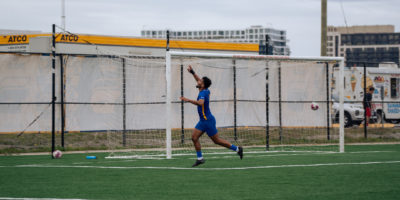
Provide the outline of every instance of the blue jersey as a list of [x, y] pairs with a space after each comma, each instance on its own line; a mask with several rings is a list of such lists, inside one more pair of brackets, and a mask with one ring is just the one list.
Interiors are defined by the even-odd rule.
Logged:
[[198, 96], [197, 99], [198, 100], [203, 99], [204, 101], [204, 102], [203, 106], [197, 106], [199, 117], [201, 121], [207, 120], [213, 118], [213, 117], [209, 108], [210, 91], [207, 89], [203, 89], [205, 90], [200, 91]]

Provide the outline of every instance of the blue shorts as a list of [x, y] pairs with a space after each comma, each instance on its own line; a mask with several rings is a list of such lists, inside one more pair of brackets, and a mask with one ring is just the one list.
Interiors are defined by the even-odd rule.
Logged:
[[207, 120], [200, 120], [195, 127], [197, 129], [203, 132], [206, 132], [209, 137], [211, 137], [217, 134], [218, 132], [217, 128], [216, 127], [216, 121], [214, 117], [212, 115], [210, 118], [209, 116]]

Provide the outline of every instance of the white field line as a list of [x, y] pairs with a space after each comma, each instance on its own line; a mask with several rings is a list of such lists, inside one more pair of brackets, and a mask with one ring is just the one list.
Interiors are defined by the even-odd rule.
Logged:
[[[291, 156], [300, 156], [317, 155], [336, 154], [343, 154], [339, 152], [316, 152], [314, 153], [301, 153], [283, 154], [271, 154], [253, 155], [245, 155], [246, 158], [251, 157], [249, 158], [264, 157], [272, 157]], [[384, 153], [391, 152], [396, 152], [394, 151], [362, 151], [360, 152], [348, 152], [351, 154], [355, 154], [374, 153], [379, 153], [386, 152]], [[219, 157], [217, 156], [209, 157], [205, 157], [208, 159], [212, 159], [231, 158], [235, 158], [238, 156], [234, 155], [228, 155], [226, 156]], [[190, 159], [194, 159], [192, 158], [187, 158]]]
[[0, 197], [0, 200], [86, 200], [84, 199], [68, 199], [52, 198], [21, 198], [5, 197]]
[[346, 153], [353, 154], [368, 153], [381, 153], [384, 152], [382, 153], [393, 152], [397, 152], [395, 151], [357, 151], [355, 152], [348, 152]]
[[97, 161], [93, 162], [89, 161], [83, 162], [75, 162], [71, 164], [77, 165], [84, 164], [103, 163], [113, 163], [128, 162], [135, 162], [139, 160], [137, 159], [126, 159], [122, 160], [114, 160], [110, 161], [112, 160], [102, 161]]
[[330, 163], [308, 164], [304, 164], [282, 165], [274, 165], [246, 167], [241, 167], [219, 168], [197, 168], [175, 167], [163, 167], [151, 166], [133, 167], [125, 166], [127, 167], [119, 166], [84, 166], [62, 165], [26, 165], [6, 166], [2, 167], [21, 168], [77, 168], [110, 169], [149, 169], [172, 170], [206, 170], [210, 171], [215, 170], [240, 170], [259, 169], [282, 168], [308, 167], [332, 166], [356, 165], [363, 165], [386, 164], [395, 164], [400, 163], [400, 160], [397, 161], [377, 161], [363, 162], [341, 163]]

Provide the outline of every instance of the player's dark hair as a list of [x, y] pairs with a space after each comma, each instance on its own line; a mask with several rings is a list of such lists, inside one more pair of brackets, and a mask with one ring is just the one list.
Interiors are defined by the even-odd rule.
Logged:
[[212, 83], [212, 82], [209, 78], [205, 76], [205, 77], [202, 78], [204, 85], [204, 86], [206, 89], [210, 87]]

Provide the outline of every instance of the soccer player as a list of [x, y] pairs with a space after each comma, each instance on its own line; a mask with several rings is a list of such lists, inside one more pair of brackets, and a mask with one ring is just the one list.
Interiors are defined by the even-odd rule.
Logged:
[[192, 167], [195, 167], [201, 164], [206, 163], [202, 155], [201, 147], [199, 139], [205, 131], [210, 138], [211, 138], [214, 143], [230, 149], [234, 151], [239, 155], [240, 159], [244, 158], [243, 157], [243, 147], [238, 147], [219, 137], [217, 128], [216, 127], [216, 121], [209, 108], [210, 92], [208, 89], [211, 85], [211, 81], [208, 77], [204, 77], [200, 79], [198, 75], [194, 71], [190, 65], [189, 65], [187, 69], [189, 73], [191, 73], [197, 83], [196, 88], [198, 88], [199, 92], [197, 100], [192, 100], [184, 97], [180, 97], [181, 101], [189, 102], [197, 106], [197, 108], [200, 120], [197, 124], [192, 134], [192, 140], [194, 144], [197, 154], [197, 159]]

